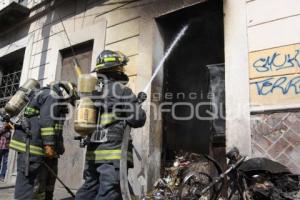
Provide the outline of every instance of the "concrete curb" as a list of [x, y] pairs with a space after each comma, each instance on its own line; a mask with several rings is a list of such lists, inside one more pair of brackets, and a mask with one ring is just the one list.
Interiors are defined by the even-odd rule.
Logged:
[[14, 188], [15, 186], [15, 184], [9, 183], [0, 183], [0, 190], [3, 189]]

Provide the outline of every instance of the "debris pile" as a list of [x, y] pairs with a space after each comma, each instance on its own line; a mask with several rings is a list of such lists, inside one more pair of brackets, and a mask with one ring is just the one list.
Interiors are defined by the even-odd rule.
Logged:
[[[189, 195], [191, 194], [190, 190], [197, 188], [203, 188], [212, 181], [212, 178], [206, 173], [209, 169], [208, 165], [208, 161], [202, 156], [198, 154], [192, 153], [186, 153], [180, 152], [175, 155], [175, 160], [165, 168], [163, 173], [163, 177], [156, 181], [154, 185], [154, 190], [147, 195], [144, 199], [147, 200], [164, 200], [195, 199]], [[210, 199], [208, 198], [202, 198], [205, 199]], [[190, 177], [193, 176], [193, 178]]]
[[[237, 148], [234, 148], [227, 153], [228, 163], [228, 167], [223, 173], [219, 164], [212, 158], [206, 155], [201, 155], [192, 153], [178, 154], [170, 166], [165, 168], [162, 178], [157, 181], [154, 186], [154, 190], [143, 199], [148, 200], [218, 200], [222, 199], [220, 195], [226, 179], [228, 187], [228, 195], [227, 199], [260, 200], [300, 200], [300, 176], [292, 173], [288, 168], [281, 164], [266, 158], [251, 158], [249, 159], [245, 156], [241, 156]], [[213, 174], [211, 166], [215, 167], [217, 174], [212, 176], [209, 174]]]
[[248, 181], [249, 190], [254, 200], [300, 200], [299, 192], [300, 188], [300, 177], [297, 175], [291, 173], [289, 169], [279, 163], [273, 161], [266, 158], [253, 158], [244, 162], [239, 169], [241, 173], [245, 175]]

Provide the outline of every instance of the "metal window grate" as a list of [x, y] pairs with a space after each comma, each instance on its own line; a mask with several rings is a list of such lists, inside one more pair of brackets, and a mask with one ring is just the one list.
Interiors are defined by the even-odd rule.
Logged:
[[15, 72], [7, 74], [2, 76], [0, 84], [0, 107], [4, 107], [7, 101], [15, 94], [19, 87], [20, 79], [21, 75], [21, 71], [15, 71]]

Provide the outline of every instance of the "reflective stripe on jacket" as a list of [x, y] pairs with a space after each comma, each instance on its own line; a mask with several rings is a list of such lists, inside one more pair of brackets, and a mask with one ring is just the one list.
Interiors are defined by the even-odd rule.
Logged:
[[27, 117], [31, 117], [34, 116], [39, 115], [40, 111], [39, 113], [39, 109], [33, 107], [27, 106], [24, 111], [24, 115]]
[[41, 128], [41, 134], [42, 138], [44, 136], [54, 136], [55, 134], [55, 129], [52, 127], [43, 127], [45, 128]]
[[[32, 155], [36, 155], [40, 156], [44, 155], [43, 145], [56, 145], [56, 135], [54, 127], [57, 123], [52, 115], [57, 116], [57, 111], [56, 107], [51, 107], [58, 102], [56, 97], [52, 94], [52, 90], [48, 87], [45, 87], [38, 91], [37, 91], [31, 99], [27, 107], [24, 111], [24, 115], [27, 119], [30, 126], [29, 129], [29, 133], [31, 134], [30, 141], [30, 152]], [[12, 137], [12, 141], [9, 147], [19, 152], [26, 152], [26, 143], [27, 133], [21, 128], [16, 128], [16, 129]]]
[[[121, 151], [120, 149], [117, 149], [113, 150], [103, 150], [87, 151], [86, 156], [86, 160], [89, 161], [103, 161], [116, 160], [120, 160], [121, 158]], [[133, 157], [131, 152], [128, 152], [128, 160], [129, 162], [133, 162]]]
[[58, 132], [63, 130], [63, 125], [58, 123], [56, 124], [54, 130], [55, 128], [55, 132]]
[[100, 116], [100, 124], [101, 126], [105, 126], [109, 125], [113, 123], [117, 120], [115, 113], [102, 113]]
[[[121, 147], [123, 135], [126, 125], [126, 123], [135, 128], [142, 127], [146, 120], [146, 115], [144, 110], [137, 104], [137, 100], [131, 89], [127, 87], [112, 79], [104, 81], [104, 85], [102, 93], [106, 95], [101, 96], [95, 100], [101, 112], [100, 119], [100, 124], [99, 130], [94, 131], [91, 138], [105, 138], [103, 142], [99, 141], [93, 141], [87, 144], [87, 148], [86, 161], [93, 161], [96, 163], [103, 163], [114, 160], [117, 161], [121, 159]], [[132, 160], [132, 150], [129, 146], [128, 155], [128, 160]]]
[[[10, 148], [15, 150], [19, 152], [26, 152], [26, 143], [22, 142], [12, 139], [10, 142], [9, 146]], [[45, 154], [43, 148], [39, 147], [40, 146], [30, 145], [30, 154], [33, 155], [40, 156], [44, 156]]]

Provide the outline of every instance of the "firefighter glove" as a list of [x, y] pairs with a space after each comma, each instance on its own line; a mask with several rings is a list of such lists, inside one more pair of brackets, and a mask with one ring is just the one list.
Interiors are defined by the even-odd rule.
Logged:
[[57, 154], [54, 148], [54, 146], [50, 145], [45, 145], [44, 148], [46, 157], [50, 158], [54, 158]]

